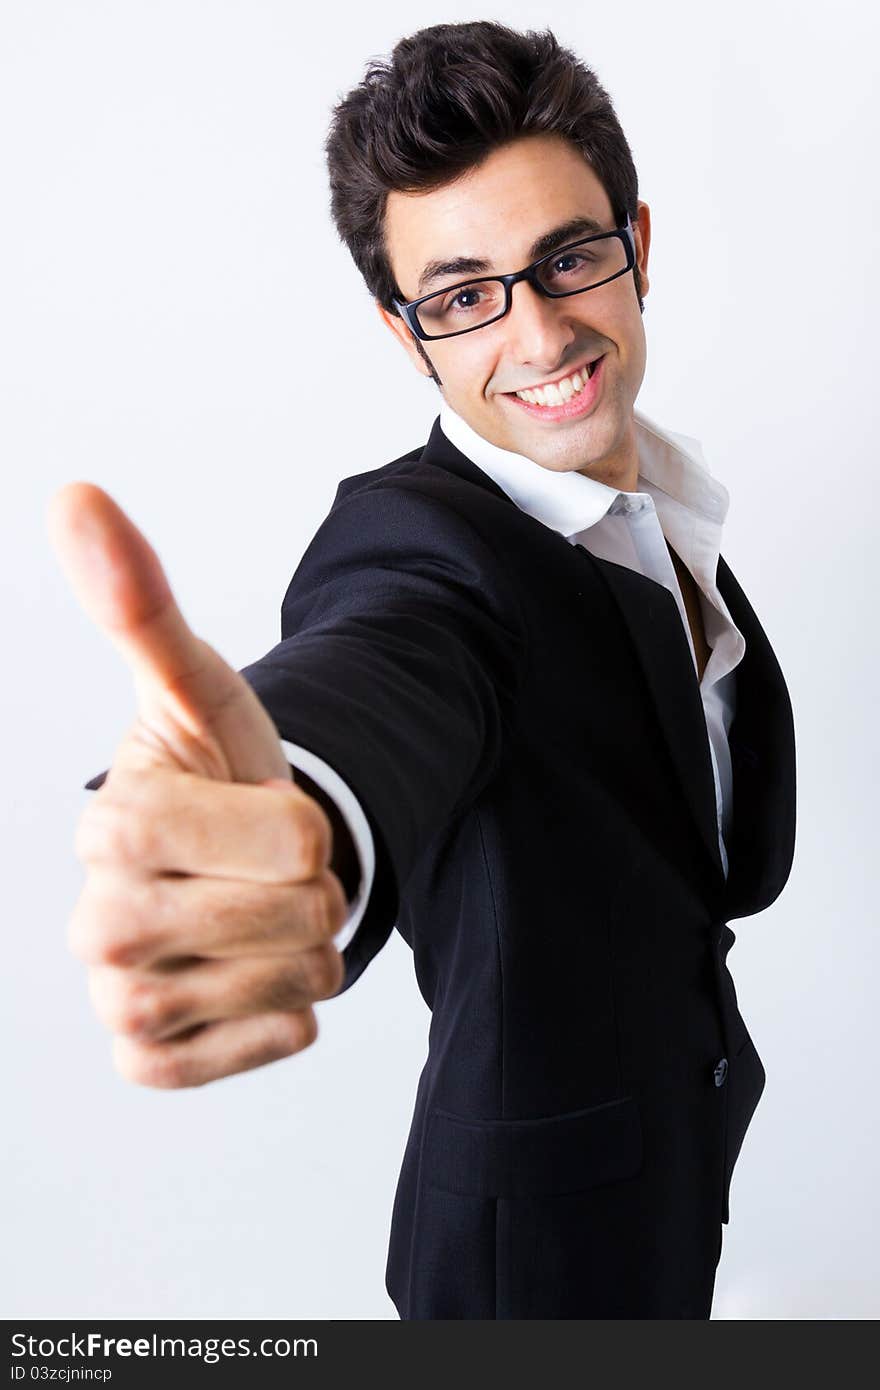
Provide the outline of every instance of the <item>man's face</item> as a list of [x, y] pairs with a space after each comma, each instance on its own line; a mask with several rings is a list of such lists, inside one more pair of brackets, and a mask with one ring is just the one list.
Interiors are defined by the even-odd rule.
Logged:
[[[546, 298], [525, 281], [514, 285], [511, 312], [495, 322], [467, 334], [421, 343], [439, 379], [445, 400], [482, 438], [558, 472], [576, 470], [610, 484], [635, 490], [638, 467], [632, 409], [645, 372], [647, 343], [631, 271], [595, 289], [562, 298]], [[601, 182], [574, 145], [558, 135], [529, 135], [508, 143], [454, 183], [423, 194], [389, 194], [385, 224], [387, 250], [397, 283], [407, 300], [463, 281], [468, 272], [447, 274], [420, 289], [419, 279], [428, 263], [464, 256], [487, 261], [486, 274], [513, 272], [530, 263], [537, 238], [579, 216], [596, 218], [604, 231], [615, 226], [611, 205]], [[594, 385], [587, 384], [587, 410], [563, 420], [541, 415], [541, 406], [526, 408], [511, 393], [558, 379], [600, 354], [605, 354]], [[641, 201], [634, 230], [643, 296], [648, 290], [647, 259], [650, 234], [649, 207]], [[377, 304], [380, 314], [423, 374], [430, 374], [406, 323]], [[578, 239], [569, 233], [559, 245]]]

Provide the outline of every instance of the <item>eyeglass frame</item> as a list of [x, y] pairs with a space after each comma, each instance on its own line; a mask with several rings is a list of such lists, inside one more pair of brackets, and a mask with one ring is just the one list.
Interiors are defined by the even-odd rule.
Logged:
[[[484, 328], [506, 316], [512, 307], [512, 288], [518, 281], [527, 280], [538, 293], [550, 298], [560, 298], [586, 292], [609, 283], [632, 270], [636, 263], [636, 248], [631, 219], [627, 211], [625, 224], [604, 232], [594, 233], [547, 253], [519, 271], [497, 276], [473, 276], [410, 301], [402, 301], [392, 296], [392, 303], [413, 334], [422, 341], [436, 341], [453, 336], [457, 336]], [[425, 332], [417, 320], [415, 311], [424, 302], [472, 284], [482, 283], [487, 281], [502, 283], [505, 293], [505, 305], [502, 311], [481, 323], [447, 333], [434, 335]], [[547, 289], [537, 277], [538, 267], [586, 243], [615, 237], [621, 238], [628, 261], [625, 267], [595, 284], [572, 290], [554, 291]]]

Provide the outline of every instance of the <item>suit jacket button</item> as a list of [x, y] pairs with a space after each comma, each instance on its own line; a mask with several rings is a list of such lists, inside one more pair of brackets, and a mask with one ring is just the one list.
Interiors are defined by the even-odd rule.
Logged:
[[728, 1062], [726, 1057], [722, 1057], [714, 1069], [714, 1078], [715, 1086], [719, 1087], [723, 1085], [727, 1076], [728, 1066]]

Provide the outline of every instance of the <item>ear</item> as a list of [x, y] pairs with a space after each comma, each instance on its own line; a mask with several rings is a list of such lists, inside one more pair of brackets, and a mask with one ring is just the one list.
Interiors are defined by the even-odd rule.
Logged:
[[643, 298], [649, 289], [650, 284], [647, 269], [651, 231], [650, 210], [649, 205], [639, 199], [637, 204], [638, 216], [638, 221], [633, 224], [633, 229], [636, 247], [636, 258], [641, 282]]
[[403, 318], [385, 308], [377, 299], [373, 301], [381, 319], [399, 341], [418, 370], [423, 375], [430, 378], [430, 368], [417, 349], [413, 336], [407, 324]]

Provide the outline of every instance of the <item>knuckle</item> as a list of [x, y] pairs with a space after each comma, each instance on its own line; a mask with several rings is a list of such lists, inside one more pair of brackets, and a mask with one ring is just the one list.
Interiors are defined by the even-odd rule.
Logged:
[[269, 1044], [272, 1055], [278, 1058], [291, 1055], [304, 1049], [312, 1044], [317, 1037], [318, 1027], [315, 1012], [310, 1008], [278, 1015], [274, 1022], [272, 1037]]
[[294, 857], [298, 871], [309, 877], [315, 875], [328, 863], [331, 852], [331, 829], [329, 820], [317, 802], [309, 798], [302, 798], [291, 802], [290, 810], [293, 826]]
[[336, 875], [331, 870], [322, 870], [316, 877], [315, 883], [310, 886], [309, 898], [310, 902], [310, 925], [316, 937], [321, 941], [331, 939], [341, 927], [348, 912], [344, 892]]
[[300, 1016], [300, 1047], [304, 1049], [316, 1041], [319, 1031], [317, 1016], [314, 1010], [310, 1009]]
[[326, 875], [330, 900], [330, 909], [332, 920], [331, 935], [335, 935], [345, 922], [349, 914], [349, 904], [341, 880], [332, 870], [327, 870]]
[[121, 1032], [119, 999], [118, 972], [109, 967], [101, 965], [93, 965], [89, 968], [87, 980], [88, 993], [95, 1012], [100, 1021], [113, 1032]]
[[155, 861], [158, 844], [158, 835], [155, 819], [146, 808], [115, 800], [109, 801], [97, 800], [84, 810], [76, 827], [75, 840], [76, 855], [83, 863], [106, 862], [125, 865], [138, 865]]
[[125, 1036], [138, 1036], [148, 1016], [150, 1005], [146, 1002], [148, 990], [142, 982], [135, 981], [125, 972], [110, 966], [101, 965], [90, 969], [88, 981], [89, 995], [98, 1018], [113, 1032]]
[[[131, 950], [132, 914], [117, 902], [115, 893], [90, 880], [86, 885], [75, 905], [67, 925], [67, 943], [72, 954], [87, 964], [96, 965], [129, 964]], [[119, 925], [123, 921], [127, 923], [127, 930], [122, 932]]]
[[98, 964], [120, 968], [127, 968], [139, 963], [143, 955], [143, 947], [140, 942], [114, 931], [96, 939], [94, 950], [94, 958]]
[[148, 943], [136, 919], [120, 915], [110, 916], [105, 914], [94, 920], [89, 929], [88, 945], [89, 959], [95, 964], [120, 968], [127, 968], [146, 963], [149, 951]]
[[331, 956], [333, 968], [331, 987], [329, 992], [330, 996], [336, 995], [344, 983], [345, 977], [345, 964], [342, 953], [339, 949], [333, 946]]
[[138, 865], [153, 864], [157, 862], [158, 838], [154, 819], [138, 808], [116, 818], [114, 824], [114, 835], [111, 843], [114, 857], [126, 865]]
[[307, 972], [309, 992], [312, 998], [317, 999], [327, 998], [335, 993], [344, 978], [344, 966], [341, 954], [334, 946], [328, 945], [311, 952]]
[[328, 896], [322, 882], [310, 883], [305, 891], [307, 934], [308, 941], [323, 941], [331, 935], [331, 916]]
[[149, 1047], [141, 1046], [125, 1037], [116, 1037], [113, 1046], [113, 1059], [115, 1068], [124, 1079], [134, 1084], [159, 1089], [174, 1089], [188, 1085], [185, 1070], [179, 1058], [170, 1050], [161, 1046]]
[[117, 1031], [131, 1037], [148, 1039], [158, 1036], [169, 1023], [169, 1007], [161, 989], [156, 986], [130, 980], [124, 986], [118, 1009]]
[[291, 1010], [301, 1006], [305, 989], [304, 970], [299, 962], [284, 963], [284, 966], [261, 978], [259, 985], [255, 985], [252, 997], [256, 1012], [272, 1014], [284, 1014]]

